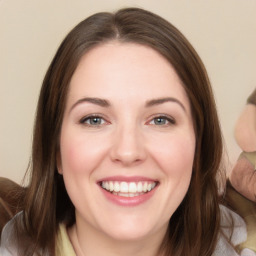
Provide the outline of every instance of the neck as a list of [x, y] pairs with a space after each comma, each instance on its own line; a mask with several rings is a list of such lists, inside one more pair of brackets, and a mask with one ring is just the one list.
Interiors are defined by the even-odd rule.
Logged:
[[86, 229], [81, 228], [75, 224], [68, 231], [70, 239], [75, 251], [77, 256], [102, 256], [100, 255], [109, 256], [131, 256], [129, 255], [137, 256], [141, 255], [154, 256], [164, 256], [159, 251], [159, 250], [163, 237], [157, 237], [153, 236], [146, 239], [135, 239], [131, 241], [129, 240], [118, 240], [110, 238], [101, 232], [93, 231], [93, 233], [87, 225]]

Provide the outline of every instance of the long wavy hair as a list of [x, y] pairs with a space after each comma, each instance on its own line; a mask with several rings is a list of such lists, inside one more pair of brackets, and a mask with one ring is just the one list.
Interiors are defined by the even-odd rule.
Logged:
[[61, 44], [49, 67], [43, 82], [39, 99], [34, 129], [32, 156], [29, 175], [30, 181], [24, 200], [25, 204], [23, 218], [18, 228], [26, 232], [29, 239], [28, 246], [21, 245], [24, 256], [37, 252], [42, 255], [55, 255], [56, 236], [60, 222], [70, 226], [75, 222], [75, 209], [67, 194], [62, 177], [58, 174], [56, 166], [56, 159], [59, 152], [59, 141], [62, 122], [70, 81], [82, 56], [99, 44], [114, 40], [125, 43], [134, 43], [151, 47], [167, 59], [177, 73], [182, 82], [189, 99], [192, 112], [196, 139], [196, 146], [192, 178], [188, 191], [184, 199], [169, 221], [169, 227], [162, 244], [161, 249], [164, 255], [181, 256], [187, 255], [196, 256], [210, 256], [214, 250], [220, 228], [220, 219], [218, 190], [216, 180], [222, 156], [222, 139], [212, 91], [205, 67], [197, 53], [180, 31], [167, 21], [157, 15], [145, 10], [134, 8], [126, 8], [113, 13], [102, 12], [91, 16], [80, 23], [68, 34]]

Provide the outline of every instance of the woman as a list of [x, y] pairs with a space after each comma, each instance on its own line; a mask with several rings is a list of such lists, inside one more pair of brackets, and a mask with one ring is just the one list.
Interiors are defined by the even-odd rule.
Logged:
[[81, 22], [66, 37], [57, 52], [46, 74], [40, 95], [35, 123], [30, 183], [25, 198], [25, 209], [4, 229], [2, 250], [8, 255], [8, 249], [13, 256], [18, 251], [20, 255], [111, 255], [220, 255], [222, 248], [231, 248], [222, 237], [226, 236], [234, 245], [242, 240], [233, 240], [229, 232], [221, 235], [221, 218], [216, 178], [222, 155], [222, 144], [220, 128], [210, 84], [202, 62], [190, 44], [176, 28], [155, 14], [139, 9], [132, 8], [121, 10], [113, 14], [107, 13], [98, 13]]

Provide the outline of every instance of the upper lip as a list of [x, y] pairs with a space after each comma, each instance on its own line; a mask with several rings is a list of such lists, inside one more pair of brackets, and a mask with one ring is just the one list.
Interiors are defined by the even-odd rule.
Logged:
[[117, 181], [134, 182], [145, 181], [158, 182], [158, 180], [143, 176], [110, 176], [103, 178], [97, 181], [97, 183], [99, 183], [103, 181]]

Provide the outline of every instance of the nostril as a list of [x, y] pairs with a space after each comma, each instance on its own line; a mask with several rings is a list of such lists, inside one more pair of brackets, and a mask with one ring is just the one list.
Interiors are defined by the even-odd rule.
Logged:
[[120, 147], [112, 150], [111, 155], [112, 160], [119, 163], [124, 163], [122, 164], [127, 165], [141, 162], [146, 158], [146, 154], [142, 148], [120, 148]]
[[[139, 128], [132, 123], [132, 121], [127, 119], [127, 120], [126, 124], [122, 124], [122, 126], [119, 126], [118, 129], [114, 135], [112, 147], [111, 152], [111, 157], [114, 162], [125, 164], [123, 165], [137, 164], [143, 161], [146, 157], [146, 152], [143, 141], [142, 142], [143, 137], [138, 130]], [[130, 126], [132, 125], [133, 127]]]

